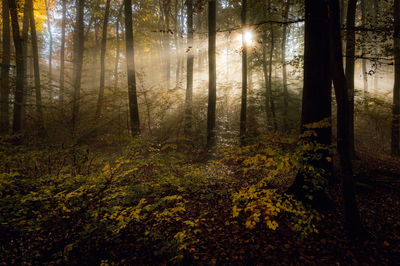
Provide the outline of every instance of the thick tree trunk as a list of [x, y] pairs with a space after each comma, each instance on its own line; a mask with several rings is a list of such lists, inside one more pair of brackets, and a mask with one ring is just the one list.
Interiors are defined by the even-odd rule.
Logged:
[[9, 83], [10, 54], [10, 14], [9, 9], [8, 0], [2, 0], [2, 54], [1, 77], [0, 100], [0, 134], [5, 134], [9, 133], [10, 122], [9, 117], [9, 97], [10, 92]]
[[[285, 131], [288, 129], [288, 124], [287, 120], [288, 112], [288, 96], [287, 79], [287, 75], [286, 56], [286, 52], [287, 28], [287, 24], [283, 24], [282, 37], [282, 70], [283, 92], [283, 127]], [[288, 19], [289, 8], [290, 4], [290, 0], [286, 0], [286, 2], [284, 5], [284, 11], [283, 13], [284, 21], [287, 21]]]
[[[27, 0], [29, 7], [29, 16], [31, 33], [32, 45], [34, 76], [36, 106], [37, 116], [37, 121], [40, 131], [44, 131], [43, 116], [42, 106], [41, 89], [40, 75], [39, 64], [39, 58], [38, 43], [36, 30], [36, 26], [34, 17], [33, 6], [32, 0]], [[44, 132], [39, 132], [42, 133]]]
[[247, 22], [246, 14], [247, 12], [247, 0], [242, 0], [241, 20], [242, 32], [242, 90], [241, 101], [240, 124], [240, 139], [243, 144], [246, 133], [247, 103], [247, 74], [248, 76], [247, 69], [248, 66], [247, 61], [247, 45], [245, 37], [245, 34]]
[[355, 152], [354, 141], [354, 79], [355, 57], [355, 17], [357, 0], [348, 0], [347, 16], [346, 21], [347, 32], [346, 35], [346, 63], [345, 74], [346, 76], [349, 99], [349, 106], [350, 110], [348, 114], [350, 118], [348, 119], [350, 132], [349, 131], [349, 136], [351, 157], [354, 157]]
[[350, 153], [351, 146], [350, 139], [350, 130], [348, 121], [349, 117], [348, 113], [351, 112], [348, 100], [348, 92], [347, 83], [343, 67], [341, 40], [339, 6], [338, 0], [329, 0], [330, 10], [330, 47], [331, 55], [330, 62], [337, 103], [337, 142], [340, 159], [340, 164], [342, 172], [342, 177], [343, 195], [345, 211], [345, 227], [348, 233], [353, 236], [362, 234], [364, 231], [361, 222], [355, 197], [352, 164]]
[[20, 36], [18, 18], [18, 12], [15, 0], [8, 0], [9, 8], [11, 16], [11, 20], [12, 28], [16, 59], [16, 84], [14, 105], [13, 124], [13, 133], [17, 133], [21, 130], [22, 124], [22, 109], [24, 93], [24, 73], [25, 75], [24, 66], [24, 60], [25, 60], [23, 52], [23, 41]]
[[[308, 130], [306, 126], [312, 123], [317, 123], [331, 118], [331, 79], [329, 62], [330, 58], [328, 12], [325, 0], [305, 0], [305, 38], [304, 61], [304, 72], [301, 123], [301, 132]], [[331, 165], [327, 162], [326, 157], [331, 155], [324, 149], [310, 152], [309, 156], [317, 159], [310, 159], [307, 163], [314, 166], [317, 169], [323, 169], [325, 172], [324, 178], [329, 178], [332, 171]], [[307, 191], [302, 187], [306, 185], [313, 187], [312, 182], [306, 179], [302, 173], [299, 173], [289, 191], [302, 200], [306, 200]], [[331, 142], [331, 127], [329, 123], [328, 127], [324, 125], [320, 127], [312, 128], [316, 134], [311, 140], [327, 147]], [[325, 205], [314, 196], [313, 200], [316, 204]], [[313, 191], [313, 194], [320, 196], [322, 191]]]
[[216, 0], [210, 0], [208, 3], [208, 30], [209, 36], [208, 43], [209, 73], [209, 92], [208, 101], [207, 124], [207, 146], [212, 148], [215, 144], [216, 138], [215, 130], [216, 120]]
[[187, 6], [187, 28], [188, 32], [187, 43], [187, 83], [186, 87], [185, 108], [185, 127], [184, 131], [186, 136], [189, 136], [191, 132], [192, 122], [191, 123], [192, 117], [192, 105], [193, 83], [193, 74], [194, 62], [193, 39], [193, 0], [189, 0], [186, 2]]
[[84, 23], [83, 19], [84, 11], [84, 6], [85, 0], [76, 0], [76, 20], [74, 42], [74, 46], [73, 79], [73, 90], [74, 88], [73, 97], [72, 124], [72, 131], [74, 135], [77, 128], [80, 103], [80, 92], [82, 72], [83, 59], [84, 45]]
[[96, 112], [96, 119], [100, 117], [102, 109], [104, 93], [105, 79], [105, 58], [106, 50], [107, 32], [108, 22], [110, 10], [110, 4], [111, 0], [107, 0], [106, 2], [104, 18], [103, 23], [102, 35], [101, 48], [100, 64], [101, 68], [100, 75], [100, 84], [98, 100]]
[[67, 11], [66, 5], [66, 1], [68, 0], [62, 0], [62, 15], [61, 36], [60, 57], [60, 79], [59, 83], [60, 83], [59, 99], [60, 107], [63, 107], [64, 101], [64, 90], [65, 70], [65, 39], [66, 19], [66, 9]]
[[400, 156], [400, 134], [399, 130], [400, 120], [400, 63], [400, 5], [399, 1], [394, 1], [394, 52], [395, 66], [393, 95], [392, 126], [391, 147], [391, 151], [392, 155]]
[[140, 126], [138, 104], [137, 100], [136, 85], [135, 69], [134, 56], [134, 41], [133, 36], [132, 13], [132, 0], [124, 0], [125, 10], [125, 23], [126, 45], [127, 71], [128, 85], [129, 109], [131, 128], [131, 133], [133, 137], [134, 137], [140, 134]]
[[49, 8], [49, 4], [47, 0], [45, 0], [46, 12], [47, 28], [49, 36], [49, 65], [48, 76], [49, 74], [48, 81], [49, 99], [51, 103], [53, 100], [53, 96], [52, 77], [52, 65], [53, 45], [53, 37], [51, 27], [50, 13]]

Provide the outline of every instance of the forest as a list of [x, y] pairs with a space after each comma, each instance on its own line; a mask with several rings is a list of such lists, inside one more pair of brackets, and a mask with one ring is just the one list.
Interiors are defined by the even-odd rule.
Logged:
[[0, 265], [341, 265], [397, 265], [400, 261], [400, 0], [1, 0], [0, 51]]

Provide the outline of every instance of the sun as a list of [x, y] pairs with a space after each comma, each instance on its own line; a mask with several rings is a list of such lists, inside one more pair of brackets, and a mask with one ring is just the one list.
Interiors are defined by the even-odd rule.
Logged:
[[243, 40], [247, 46], [248, 46], [252, 45], [253, 41], [253, 34], [250, 30], [246, 30], [244, 31]]

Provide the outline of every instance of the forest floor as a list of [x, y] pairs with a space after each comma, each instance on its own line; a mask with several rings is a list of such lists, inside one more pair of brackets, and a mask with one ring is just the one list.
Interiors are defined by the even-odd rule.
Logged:
[[[123, 172], [111, 165], [105, 167], [99, 175], [84, 174], [86, 168], [80, 166], [80, 172], [74, 180], [70, 173], [55, 182], [53, 176], [62, 176], [66, 160], [62, 154], [47, 156], [40, 154], [42, 161], [38, 163], [38, 154], [33, 155], [35, 163], [31, 165], [22, 163], [15, 165], [22, 177], [16, 181], [15, 175], [3, 176], [0, 199], [2, 231], [6, 237], [0, 241], [0, 265], [25, 263], [42, 264], [61, 264], [92, 265], [100, 262], [104, 265], [151, 265], [155, 264], [210, 265], [234, 264], [243, 265], [265, 264], [282, 265], [397, 265], [400, 261], [400, 161], [388, 156], [359, 151], [355, 166], [357, 200], [363, 224], [370, 236], [360, 239], [348, 239], [343, 228], [343, 208], [340, 185], [335, 185], [327, 190], [329, 198], [335, 203], [333, 208], [320, 211], [321, 218], [316, 225], [318, 232], [309, 233], [305, 236], [293, 231], [290, 226], [290, 212], [281, 214], [276, 220], [279, 224], [278, 230], [273, 224], [257, 223], [251, 228], [245, 227], [247, 216], [233, 214], [234, 210], [233, 195], [258, 181], [243, 178], [243, 159], [239, 164], [217, 163], [213, 166], [205, 162], [188, 164], [173, 151], [165, 156], [158, 151], [176, 150], [172, 145], [167, 145], [154, 153], [150, 153], [146, 159], [135, 152], [133, 157], [135, 161], [125, 164], [121, 161]], [[40, 173], [41, 177], [36, 182], [31, 176], [38, 166], [43, 167], [45, 163], [53, 165], [48, 173]], [[105, 160], [114, 161], [120, 151], [112, 149], [100, 152]], [[84, 150], [79, 156], [73, 155], [73, 160], [89, 161]], [[89, 174], [89, 167], [99, 168], [101, 164], [89, 163], [87, 169]], [[263, 193], [249, 195], [250, 201]], [[246, 157], [250, 162], [260, 155]], [[284, 182], [278, 185], [287, 186], [288, 178]], [[8, 161], [15, 161], [15, 156]], [[16, 155], [21, 158], [20, 151]]]
[[[360, 152], [360, 157], [355, 164], [357, 199], [363, 224], [370, 236], [360, 239], [350, 239], [346, 236], [343, 225], [343, 208], [340, 184], [330, 188], [328, 194], [335, 204], [335, 208], [323, 211], [323, 218], [319, 225], [319, 233], [303, 238], [288, 228], [276, 231], [266, 230], [262, 225], [250, 230], [238, 224], [227, 225], [226, 221], [230, 220], [232, 209], [230, 196], [220, 198], [218, 202], [198, 201], [194, 207], [200, 209], [205, 208], [210, 210], [210, 215], [215, 219], [209, 220], [193, 252], [180, 263], [187, 264], [213, 265], [220, 264], [234, 264], [249, 265], [253, 264], [286, 265], [398, 265], [400, 261], [400, 164], [397, 160], [385, 155], [368, 155]], [[165, 263], [162, 257], [157, 258], [151, 252], [137, 253], [137, 246], [129, 248], [129, 241], [130, 237], [126, 234], [127, 242], [124, 247], [126, 258], [121, 262], [128, 263]], [[131, 256], [132, 252], [138, 254], [139, 257]]]

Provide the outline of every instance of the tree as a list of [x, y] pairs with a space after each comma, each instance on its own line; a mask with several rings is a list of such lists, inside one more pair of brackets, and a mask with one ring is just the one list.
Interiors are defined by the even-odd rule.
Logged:
[[132, 24], [132, 0], [124, 0], [125, 10], [125, 30], [126, 46], [127, 70], [128, 86], [129, 108], [131, 128], [131, 133], [133, 137], [134, 137], [140, 134], [140, 126], [138, 104], [137, 100], [135, 71], [134, 52], [133, 25]]
[[52, 65], [53, 45], [53, 37], [51, 27], [51, 20], [48, 0], [45, 0], [46, 13], [47, 27], [48, 32], [49, 36], [49, 65], [48, 76], [49, 74], [48, 81], [48, 85], [50, 102], [52, 102], [53, 98], [52, 78]]
[[106, 51], [107, 33], [107, 29], [110, 10], [110, 4], [111, 0], [107, 0], [106, 2], [104, 18], [103, 23], [102, 36], [101, 47], [100, 66], [101, 64], [100, 77], [100, 84], [98, 100], [96, 112], [96, 119], [100, 117], [103, 101], [104, 94], [105, 78], [105, 57]]
[[[305, 0], [305, 36], [304, 59], [304, 73], [302, 103], [301, 124], [301, 131], [303, 132], [307, 130], [306, 126], [313, 123], [317, 123], [331, 118], [331, 79], [329, 62], [330, 58], [328, 24], [328, 13], [327, 6], [324, 0]], [[313, 129], [317, 135], [312, 140], [319, 144], [326, 146], [331, 145], [331, 126], [325, 126]], [[307, 162], [317, 168], [321, 168], [325, 170], [325, 177], [328, 177], [332, 169], [325, 159], [329, 154], [321, 150], [316, 150], [314, 156], [321, 159]], [[306, 181], [304, 175], [299, 172], [293, 184], [288, 191], [301, 199], [304, 199], [306, 192], [303, 187]]]
[[[43, 114], [42, 107], [41, 88], [40, 75], [39, 62], [39, 56], [38, 45], [35, 20], [33, 9], [33, 5], [32, 0], [27, 0], [30, 24], [32, 44], [32, 48], [34, 68], [35, 92], [36, 105], [37, 117], [37, 121], [40, 131], [43, 131], [44, 127], [43, 122]], [[44, 132], [39, 132], [42, 133]]]
[[0, 105], [0, 133], [5, 134], [9, 133], [9, 96], [10, 92], [9, 83], [10, 54], [10, 13], [9, 9], [8, 0], [2, 0], [2, 59], [1, 72]]
[[66, 20], [66, 12], [67, 10], [66, 5], [66, 1], [68, 0], [62, 0], [62, 16], [61, 35], [60, 56], [60, 79], [59, 84], [60, 88], [59, 95], [60, 105], [62, 108], [64, 101], [64, 83], [65, 77], [64, 79], [65, 73], [65, 40]]
[[187, 49], [188, 53], [187, 58], [187, 82], [186, 87], [185, 108], [185, 136], [189, 136], [191, 130], [192, 108], [193, 84], [193, 72], [194, 62], [193, 39], [193, 0], [189, 0], [186, 2], [187, 8], [187, 28], [188, 32], [187, 43]]
[[73, 97], [72, 124], [72, 131], [74, 136], [77, 126], [77, 121], [79, 112], [80, 100], [80, 92], [82, 72], [83, 59], [84, 47], [84, 23], [83, 19], [84, 11], [85, 0], [76, 0], [76, 20], [74, 42], [74, 48], [73, 71], [73, 90], [74, 88]]
[[[286, 52], [287, 30], [287, 25], [286, 22], [283, 26], [282, 33], [282, 71], [283, 93], [283, 109], [284, 107], [283, 114], [283, 124], [284, 130], [287, 130], [287, 126], [288, 104], [288, 94], [287, 75], [286, 56]], [[283, 15], [284, 21], [285, 23], [288, 19], [289, 8], [290, 4], [290, 0], [286, 0], [284, 4], [284, 8]]]
[[391, 146], [391, 151], [392, 155], [396, 155], [396, 156], [400, 155], [400, 134], [399, 130], [400, 120], [400, 5], [399, 1], [394, 0], [394, 5], [394, 63], [394, 67], [395, 71], [394, 76], [393, 101], [392, 116], [392, 123]]
[[349, 106], [350, 110], [348, 114], [349, 118], [348, 121], [350, 130], [349, 134], [350, 148], [351, 156], [353, 157], [355, 152], [354, 141], [354, 79], [355, 57], [355, 16], [356, 10], [357, 0], [348, 0], [347, 16], [346, 21], [346, 25], [347, 29], [346, 34], [346, 63], [345, 72], [347, 83], [347, 87], [349, 91]]
[[351, 155], [351, 141], [349, 117], [349, 113], [351, 110], [348, 100], [348, 83], [344, 72], [342, 56], [341, 36], [340, 27], [340, 17], [339, 4], [338, 0], [329, 0], [330, 16], [329, 30], [330, 32], [330, 49], [331, 53], [330, 62], [337, 103], [337, 144], [340, 160], [340, 165], [342, 172], [342, 188], [345, 212], [345, 227], [348, 233], [352, 236], [364, 234], [364, 230], [362, 226], [357, 205], [355, 198], [353, 174]]
[[210, 0], [208, 3], [208, 31], [209, 35], [208, 44], [209, 71], [209, 83], [208, 100], [207, 123], [207, 146], [211, 147], [215, 145], [215, 135], [216, 113], [216, 0]]
[[242, 0], [241, 18], [242, 34], [242, 91], [241, 100], [240, 123], [240, 136], [242, 143], [246, 133], [246, 127], [247, 105], [247, 77], [248, 75], [247, 70], [248, 66], [247, 61], [247, 45], [245, 37], [246, 33], [247, 20], [246, 16], [247, 10], [247, 0]]
[[16, 63], [16, 84], [14, 105], [13, 124], [13, 134], [17, 133], [21, 130], [22, 122], [22, 109], [24, 93], [24, 73], [25, 75], [24, 66], [23, 41], [22, 41], [19, 30], [18, 15], [17, 6], [15, 0], [8, 0], [9, 7], [11, 18], [11, 22], [15, 49]]

